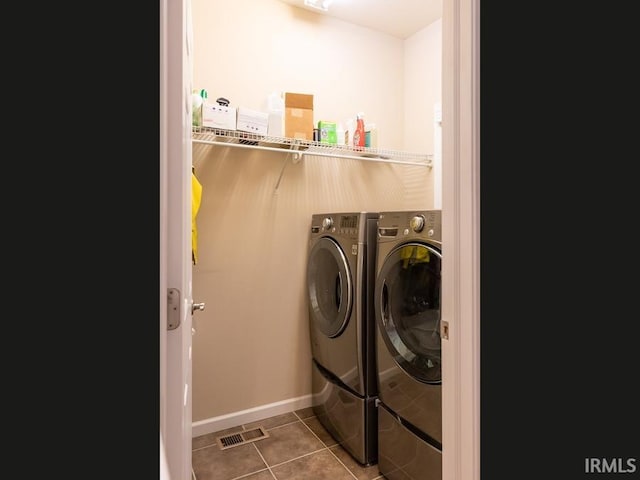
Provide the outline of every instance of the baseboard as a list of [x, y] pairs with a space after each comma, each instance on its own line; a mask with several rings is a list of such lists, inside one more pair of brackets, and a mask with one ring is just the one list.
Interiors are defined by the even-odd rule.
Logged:
[[192, 437], [196, 437], [245, 424], [308, 407], [312, 407], [312, 395], [306, 395], [301, 397], [285, 400], [223, 415], [192, 423]]

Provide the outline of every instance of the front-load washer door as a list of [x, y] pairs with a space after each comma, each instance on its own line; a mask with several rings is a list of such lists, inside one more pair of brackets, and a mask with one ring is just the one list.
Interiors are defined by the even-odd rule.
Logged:
[[353, 288], [350, 270], [344, 253], [337, 243], [331, 237], [322, 237], [313, 245], [308, 258], [307, 281], [309, 293], [311, 324], [327, 337], [332, 338], [339, 336], [345, 329], [351, 312], [353, 300]]
[[388, 352], [402, 369], [413, 378], [426, 384], [441, 384], [440, 294], [441, 290], [441, 253], [436, 249], [428, 245], [416, 242], [400, 245], [390, 252], [385, 259], [376, 279], [375, 294], [375, 311], [379, 334]]
[[376, 279], [374, 305], [377, 327], [376, 341], [379, 400], [419, 432], [422, 439], [441, 450], [442, 434], [441, 349], [440, 328], [441, 255], [439, 250], [427, 245], [415, 242], [398, 246], [386, 256]]
[[359, 333], [354, 282], [355, 277], [349, 262], [338, 242], [330, 237], [322, 237], [313, 244], [308, 257], [307, 282], [309, 297], [309, 329], [311, 344], [311, 350], [314, 360], [332, 374], [334, 378], [353, 393], [360, 396], [365, 394], [365, 375], [360, 344], [358, 337]]

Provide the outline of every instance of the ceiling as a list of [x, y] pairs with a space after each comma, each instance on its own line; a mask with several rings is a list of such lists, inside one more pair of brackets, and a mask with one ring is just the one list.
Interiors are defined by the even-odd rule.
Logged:
[[442, 17], [442, 0], [333, 0], [327, 12], [322, 12], [316, 9], [304, 5], [304, 0], [280, 0], [285, 3], [309, 10], [317, 13], [331, 16], [345, 21], [392, 35], [403, 39], [408, 37]]

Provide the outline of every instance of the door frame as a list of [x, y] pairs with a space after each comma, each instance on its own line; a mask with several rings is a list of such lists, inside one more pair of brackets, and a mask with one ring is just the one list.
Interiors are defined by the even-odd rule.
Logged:
[[191, 12], [190, 0], [161, 0], [160, 5], [160, 277], [159, 287], [160, 319], [160, 451], [161, 479], [186, 480], [192, 477], [192, 357], [192, 326], [191, 193], [191, 165], [192, 161], [190, 92], [192, 79]]
[[480, 0], [443, 0], [443, 96], [442, 105], [443, 201], [442, 212], [444, 261], [442, 266], [443, 322], [447, 322], [449, 339], [442, 342], [443, 372], [443, 480], [480, 480], [480, 474], [480, 94]]

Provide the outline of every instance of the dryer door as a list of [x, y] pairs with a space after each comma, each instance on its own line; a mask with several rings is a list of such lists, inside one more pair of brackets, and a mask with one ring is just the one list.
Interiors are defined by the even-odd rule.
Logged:
[[309, 255], [307, 274], [307, 282], [309, 293], [311, 320], [320, 331], [329, 338], [336, 337], [342, 333], [350, 316], [353, 299], [353, 288], [351, 276], [346, 257], [337, 243], [329, 237], [321, 237], [313, 246]]
[[400, 367], [415, 379], [428, 384], [439, 384], [441, 380], [440, 296], [441, 288], [441, 254], [435, 247], [416, 242], [398, 246], [387, 255], [376, 279], [375, 294], [375, 314], [379, 332], [389, 353]]

